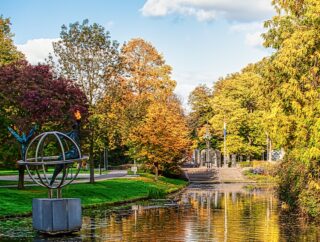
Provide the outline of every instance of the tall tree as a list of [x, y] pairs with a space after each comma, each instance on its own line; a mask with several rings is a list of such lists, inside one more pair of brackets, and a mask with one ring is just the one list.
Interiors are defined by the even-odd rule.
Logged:
[[108, 83], [107, 88], [103, 99], [98, 102], [97, 107], [97, 111], [100, 115], [100, 127], [99, 132], [101, 133], [100, 138], [100, 142], [103, 147], [100, 147], [100, 149], [107, 148], [110, 155], [118, 162], [120, 157], [123, 157], [126, 150], [126, 139], [128, 132], [126, 110], [132, 101], [132, 94], [127, 84], [123, 79], [120, 78], [115, 81], [111, 82], [110, 80]]
[[212, 90], [205, 85], [199, 85], [191, 92], [189, 96], [188, 103], [190, 105], [191, 111], [188, 117], [188, 122], [190, 127], [192, 131], [193, 141], [193, 148], [197, 148], [202, 145], [204, 145], [204, 140], [202, 140], [200, 133], [206, 128], [204, 127], [208, 122], [213, 114], [212, 105], [211, 107], [210, 100], [212, 97]]
[[24, 59], [24, 55], [20, 52], [19, 52], [14, 44], [12, 39], [13, 35], [11, 32], [10, 27], [10, 20], [7, 18], [3, 18], [3, 16], [0, 16], [0, 66], [3, 65], [7, 64], [20, 60]]
[[274, 121], [273, 134], [280, 133], [282, 137], [279, 141], [286, 151], [286, 158], [282, 165], [279, 173], [280, 177], [280, 197], [293, 205], [299, 205], [303, 212], [313, 216], [319, 216], [320, 212], [319, 206], [313, 206], [320, 203], [320, 186], [319, 171], [320, 145], [319, 126], [320, 106], [319, 97], [320, 73], [319, 69], [320, 47], [320, 2], [316, 0], [289, 0], [285, 1], [275, 0], [274, 4], [279, 13], [264, 25], [269, 29], [265, 36], [265, 46], [272, 47], [276, 50], [265, 69], [264, 76], [267, 82], [265, 92], [270, 94], [272, 101], [271, 112], [280, 118]]
[[110, 33], [104, 29], [101, 25], [95, 23], [90, 26], [88, 20], [84, 20], [81, 25], [77, 22], [69, 25], [69, 28], [63, 25], [60, 37], [62, 39], [57, 42], [53, 43], [54, 52], [58, 58], [59, 63], [61, 67], [63, 76], [73, 80], [80, 85], [81, 88], [86, 95], [88, 100], [90, 117], [89, 115], [89, 145], [90, 167], [90, 182], [94, 183], [94, 142], [96, 134], [97, 117], [96, 111], [96, 103], [103, 97], [106, 87], [106, 80], [112, 79], [115, 71], [118, 67], [119, 62], [118, 47], [118, 42], [110, 40]]
[[157, 95], [166, 95], [173, 92], [176, 84], [171, 78], [171, 67], [165, 63], [163, 56], [153, 47], [151, 43], [147, 42], [142, 39], [132, 39], [121, 48], [121, 61], [123, 69], [123, 73], [122, 75], [124, 83], [127, 89], [127, 99], [129, 101], [125, 110], [126, 121], [126, 128], [127, 132], [124, 136], [128, 136], [133, 128], [139, 126], [146, 116], [148, 107]]
[[[120, 55], [121, 59], [121, 71], [119, 76], [111, 82], [108, 82], [108, 88], [103, 99], [98, 105], [105, 128], [102, 129], [108, 139], [109, 144], [127, 151], [127, 155], [133, 159], [138, 159], [153, 167], [153, 164], [159, 164], [159, 169], [167, 169], [171, 166], [177, 164], [181, 156], [185, 155], [185, 151], [188, 141], [185, 116], [183, 115], [180, 102], [176, 98], [173, 93], [176, 82], [171, 79], [171, 67], [165, 63], [164, 59], [152, 45], [152, 44], [141, 39], [132, 39], [122, 47]], [[173, 144], [175, 138], [177, 143]]]
[[210, 88], [209, 88], [205, 85], [199, 85], [190, 93], [188, 101], [189, 104], [191, 109], [191, 113], [190, 114], [194, 123], [193, 126], [198, 127], [202, 126], [208, 121], [209, 117], [212, 113], [212, 108], [209, 102], [210, 98], [212, 98], [212, 92]]
[[214, 134], [218, 139], [218, 144], [222, 149], [223, 131], [223, 125], [225, 121], [227, 125], [227, 150], [229, 154], [234, 153], [248, 157], [259, 156], [263, 153], [265, 145], [265, 133], [263, 124], [264, 110], [264, 98], [260, 90], [260, 86], [262, 82], [261, 76], [256, 73], [254, 66], [249, 66], [241, 72], [230, 75], [223, 79], [220, 79], [214, 86], [213, 96], [210, 100], [210, 104], [213, 111], [210, 121]]

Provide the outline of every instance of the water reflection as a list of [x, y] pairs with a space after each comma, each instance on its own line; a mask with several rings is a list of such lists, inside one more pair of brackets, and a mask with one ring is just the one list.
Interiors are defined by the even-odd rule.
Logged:
[[320, 241], [320, 227], [313, 225], [306, 225], [296, 216], [281, 213], [278, 207], [278, 203], [272, 188], [266, 187], [262, 188], [252, 187], [248, 189], [242, 184], [222, 184], [213, 186], [192, 186], [185, 190], [177, 203], [170, 201], [163, 201], [135, 204], [128, 207], [121, 207], [114, 210], [103, 208], [85, 211], [83, 219], [83, 227], [80, 233], [74, 235], [61, 237], [44, 237], [33, 232], [30, 218], [15, 220], [14, 219], [0, 222], [0, 240], [6, 240], [11, 241], [20, 239], [26, 241], [56, 241], [60, 239], [64, 241], [233, 241]]
[[182, 202], [191, 204], [197, 220], [191, 220], [190, 228], [199, 228], [196, 233], [190, 233], [186, 240], [194, 241], [215, 239], [218, 241], [279, 241], [278, 213], [275, 199], [273, 199], [272, 192], [265, 189], [244, 189], [242, 184], [237, 184], [233, 185], [219, 185], [213, 188], [209, 187], [205, 189], [201, 188], [190, 188], [183, 196]]

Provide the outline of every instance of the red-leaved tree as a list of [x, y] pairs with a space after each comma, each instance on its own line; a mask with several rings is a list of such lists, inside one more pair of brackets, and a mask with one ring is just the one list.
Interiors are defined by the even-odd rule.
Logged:
[[[26, 61], [22, 61], [0, 67], [0, 115], [6, 122], [0, 124], [0, 130], [5, 131], [8, 124], [15, 125], [22, 132], [27, 132], [36, 124], [43, 130], [53, 129], [60, 130], [64, 130], [69, 129], [75, 110], [80, 110], [83, 117], [86, 117], [87, 111], [87, 101], [86, 97], [79, 87], [73, 81], [60, 78], [56, 80], [48, 65], [29, 65]], [[19, 168], [19, 187], [23, 188], [23, 180], [24, 168]], [[9, 133], [0, 140], [0, 145], [9, 140]], [[1, 147], [0, 149], [0, 159], [1, 157]], [[18, 154], [14, 157], [19, 158]]]

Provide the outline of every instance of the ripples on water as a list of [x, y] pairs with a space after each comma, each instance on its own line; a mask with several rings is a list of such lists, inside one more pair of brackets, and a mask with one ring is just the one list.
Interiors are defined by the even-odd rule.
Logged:
[[0, 221], [0, 241], [124, 241], [252, 241], [320, 241], [320, 227], [315, 225], [306, 225], [298, 216], [283, 214], [280, 210], [273, 189], [266, 187], [262, 188], [246, 187], [242, 184], [222, 184], [218, 185], [205, 185], [191, 186], [182, 193], [177, 202], [169, 201], [152, 201], [116, 208], [105, 208], [84, 210], [83, 225], [81, 232], [72, 235], [56, 237], [46, 237], [33, 232], [31, 218], [20, 218]]

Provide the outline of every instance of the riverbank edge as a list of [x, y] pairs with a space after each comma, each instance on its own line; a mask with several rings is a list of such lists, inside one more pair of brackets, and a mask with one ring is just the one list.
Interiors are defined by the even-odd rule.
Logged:
[[[147, 196], [140, 196], [142, 197], [137, 197], [132, 199], [118, 200], [120, 201], [110, 202], [105, 202], [88, 204], [84, 204], [81, 206], [83, 210], [94, 208], [96, 208], [106, 206], [110, 206], [110, 207], [123, 205], [128, 204], [135, 202], [147, 200], [151, 199], [153, 199]], [[183, 186], [172, 189], [169, 191], [165, 191], [165, 195], [167, 196], [171, 195], [175, 196], [175, 194], [180, 194], [180, 192], [184, 190], [190, 184], [187, 180], [186, 182]], [[0, 220], [12, 218], [28, 217], [32, 216], [32, 211], [30, 212], [16, 214], [4, 215], [0, 215]], [[178, 180], [184, 180], [182, 179], [175, 179]], [[95, 182], [98, 183], [102, 181], [100, 181]]]
[[[82, 209], [86, 209], [97, 208], [105, 206], [116, 206], [128, 204], [135, 202], [141, 201], [145, 201], [153, 199], [147, 196], [142, 196], [137, 198], [124, 200], [115, 202], [110, 202], [91, 204], [84, 205], [83, 204]], [[190, 183], [188, 182], [187, 181], [186, 185], [180, 188], [173, 189], [168, 192], [166, 192], [166, 197], [171, 196], [176, 196], [176, 194], [179, 194], [185, 190]], [[1, 220], [1, 216], [0, 218]]]

